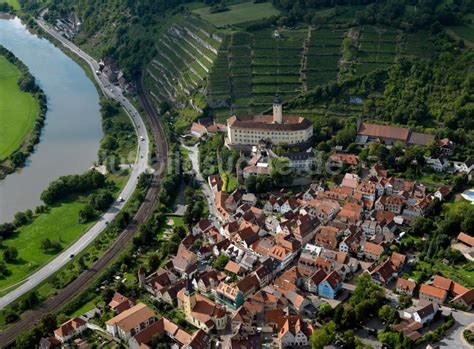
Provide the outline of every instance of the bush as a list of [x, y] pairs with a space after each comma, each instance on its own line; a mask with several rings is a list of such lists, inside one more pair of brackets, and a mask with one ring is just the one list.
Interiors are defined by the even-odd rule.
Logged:
[[3, 255], [4, 260], [7, 262], [12, 262], [16, 260], [18, 256], [18, 252], [16, 248], [14, 247], [8, 247], [8, 248], [4, 250]]
[[4, 313], [5, 322], [9, 324], [14, 322], [18, 320], [19, 318], [18, 314], [16, 312], [9, 310]]
[[467, 329], [463, 331], [463, 335], [467, 342], [470, 344], [474, 345], [474, 332], [471, 330]]
[[6, 275], [8, 273], [8, 269], [4, 261], [0, 261], [0, 274], [2, 275]]
[[19, 212], [15, 214], [14, 218], [13, 223], [17, 228], [22, 226], [26, 224], [30, 221], [30, 219], [26, 213], [22, 212]]
[[45, 252], [56, 252], [60, 250], [61, 250], [62, 247], [60, 243], [56, 241], [51, 241], [51, 240], [47, 238], [41, 241], [41, 249]]
[[221, 255], [220, 254], [214, 262], [213, 265], [214, 269], [215, 268], [218, 270], [223, 271], [229, 260], [230, 259], [226, 256], [222, 254]]
[[92, 194], [89, 198], [89, 202], [90, 206], [96, 210], [100, 211], [104, 211], [110, 207], [114, 200], [114, 198], [110, 192], [108, 191], [100, 191], [100, 192], [96, 194]]
[[82, 209], [79, 213], [79, 218], [78, 220], [79, 224], [84, 224], [94, 219], [97, 215], [96, 211], [90, 206], [86, 206], [86, 207]]

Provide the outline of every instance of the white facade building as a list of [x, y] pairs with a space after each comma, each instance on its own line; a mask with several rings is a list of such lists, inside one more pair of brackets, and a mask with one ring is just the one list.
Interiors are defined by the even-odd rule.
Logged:
[[294, 144], [303, 143], [309, 140], [313, 134], [313, 127], [311, 122], [303, 117], [294, 115], [284, 116], [282, 110], [282, 104], [278, 97], [276, 98], [273, 105], [273, 115], [232, 116], [227, 121], [227, 137], [226, 142], [228, 146], [250, 146], [258, 144], [261, 140], [270, 141], [274, 144]]

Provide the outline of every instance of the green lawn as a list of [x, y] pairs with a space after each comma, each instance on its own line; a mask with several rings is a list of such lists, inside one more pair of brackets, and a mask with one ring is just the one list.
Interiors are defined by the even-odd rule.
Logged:
[[213, 24], [218, 27], [227, 25], [231, 25], [246, 22], [254, 21], [279, 14], [279, 11], [269, 2], [255, 4], [251, 2], [246, 2], [229, 6], [229, 11], [211, 14], [209, 11], [210, 7], [204, 7], [192, 10], [194, 13], [198, 15], [203, 19]]
[[183, 217], [179, 216], [168, 216], [173, 220], [174, 224], [173, 226], [176, 227], [182, 226], [183, 228], [185, 225], [183, 219]]
[[[74, 242], [90, 227], [97, 222], [95, 220], [84, 224], [78, 224], [79, 211], [86, 205], [86, 197], [72, 197], [53, 207], [52, 207], [49, 212], [36, 216], [31, 223], [20, 228], [18, 233], [11, 238], [5, 240], [1, 249], [5, 249], [5, 247], [12, 246], [18, 250], [19, 254], [16, 262], [6, 264], [10, 272], [8, 276], [0, 276], [0, 295], [5, 294], [30, 274], [58, 255], [54, 253], [46, 253], [41, 250], [40, 245], [41, 241], [47, 238], [53, 241], [59, 241], [64, 249]], [[116, 187], [113, 191], [116, 196], [124, 186], [128, 178], [127, 175], [116, 174], [108, 178], [114, 182]]]
[[20, 74], [19, 70], [4, 57], [0, 56], [0, 129], [0, 162], [6, 158], [19, 148], [20, 148], [28, 134], [33, 130], [34, 124], [39, 112], [39, 108], [38, 103], [32, 95], [21, 91], [17, 84]]
[[70, 315], [73, 317], [75, 317], [80, 316], [96, 307], [97, 302], [98, 303], [103, 303], [101, 302], [100, 302], [100, 298], [99, 296], [95, 298], [83, 305], [72, 314]]
[[3, 242], [3, 246], [14, 246], [19, 251], [18, 260], [14, 263], [8, 263], [7, 266], [11, 273], [9, 276], [4, 276], [0, 277], [0, 294], [4, 293], [5, 288], [17, 283], [50, 260], [55, 257], [55, 254], [44, 253], [40, 248], [40, 244], [43, 239], [48, 238], [53, 241], [60, 241], [63, 249], [79, 238], [84, 231], [94, 223], [78, 224], [78, 216], [79, 212], [85, 205], [83, 201], [71, 199], [55, 207], [51, 208], [50, 212], [38, 216], [31, 224], [21, 227], [17, 235], [11, 239], [8, 239]]
[[18, 0], [0, 0], [0, 3], [8, 3], [13, 9], [18, 10], [20, 8], [20, 4], [19, 4]]

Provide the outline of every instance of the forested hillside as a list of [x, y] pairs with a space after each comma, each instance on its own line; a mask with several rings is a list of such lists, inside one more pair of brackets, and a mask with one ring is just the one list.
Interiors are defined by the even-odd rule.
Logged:
[[[356, 116], [362, 116], [367, 119], [394, 124], [408, 125], [416, 129], [428, 131], [436, 135], [438, 139], [448, 137], [457, 144], [456, 156], [460, 161], [474, 156], [472, 145], [474, 141], [474, 66], [474, 49], [460, 49], [455, 42], [441, 52], [428, 59], [402, 59], [387, 70], [376, 71], [360, 78], [317, 88], [306, 95], [298, 98], [291, 102], [288, 108], [292, 112], [303, 114], [313, 119], [320, 132], [320, 149], [327, 149], [334, 145], [348, 146], [354, 137]], [[353, 103], [354, 96], [359, 100]], [[345, 120], [341, 125], [338, 121]]]
[[24, 8], [30, 11], [35, 11], [47, 4], [49, 9], [47, 17], [51, 20], [68, 16], [72, 16], [81, 23], [81, 30], [76, 41], [89, 49], [91, 53], [98, 57], [106, 55], [116, 59], [119, 65], [130, 78], [139, 72], [145, 63], [150, 61], [156, 54], [154, 47], [154, 35], [169, 15], [167, 11], [171, 9], [180, 10], [180, 5], [190, 1], [182, 0], [106, 0], [102, 1], [86, 0], [22, 0]]
[[362, 25], [369, 24], [385, 25], [402, 28], [410, 31], [422, 28], [428, 28], [439, 24], [444, 25], [452, 25], [462, 22], [462, 17], [465, 13], [473, 10], [474, 6], [474, 0], [468, 0], [442, 1], [436, 0], [418, 0], [404, 1], [390, 0], [386, 1], [366, 0], [340, 0], [334, 1], [324, 0], [320, 1], [306, 0], [295, 1], [293, 0], [271, 0], [276, 6], [283, 9], [286, 15], [285, 20], [289, 23], [293, 24], [303, 20], [308, 23], [315, 24], [320, 24], [321, 20], [318, 11], [325, 8], [336, 6], [350, 6], [357, 9], [357, 14], [354, 20], [358, 24]]

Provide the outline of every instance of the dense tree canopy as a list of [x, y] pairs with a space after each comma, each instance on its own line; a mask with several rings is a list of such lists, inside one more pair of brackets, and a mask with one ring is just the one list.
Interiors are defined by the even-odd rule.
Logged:
[[[380, 1], [368, 0], [271, 0], [277, 7], [283, 10], [286, 24], [292, 25], [300, 21], [318, 24], [320, 17], [315, 11], [322, 9], [348, 5], [365, 5], [356, 13], [356, 23], [363, 25], [368, 24], [372, 25], [375, 24], [392, 26], [396, 26], [406, 30], [414, 30], [420, 28], [430, 28], [434, 23], [446, 25], [453, 25], [458, 23], [463, 13], [474, 8], [474, 2], [470, 0], [455, 1], [449, 6], [436, 6], [442, 1], [438, 0], [384, 0]], [[416, 7], [416, 11], [409, 11], [410, 7]]]
[[71, 194], [76, 194], [83, 193], [90, 190], [101, 188], [105, 185], [105, 176], [96, 171], [89, 171], [82, 175], [76, 175], [64, 176], [50, 183], [46, 190], [42, 191], [41, 198], [47, 205], [53, 204]]

